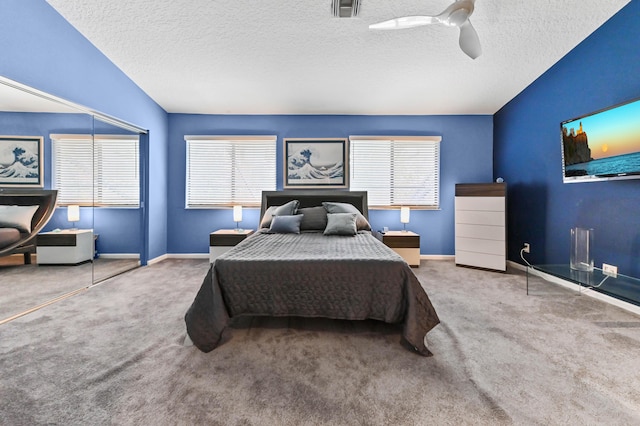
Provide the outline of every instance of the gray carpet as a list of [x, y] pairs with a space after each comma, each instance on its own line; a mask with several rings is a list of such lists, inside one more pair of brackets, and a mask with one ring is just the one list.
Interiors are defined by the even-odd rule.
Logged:
[[537, 279], [531, 282], [530, 295], [525, 295], [525, 277], [520, 271], [505, 274], [455, 267], [451, 261], [423, 261], [417, 272], [443, 322], [428, 334], [428, 346], [435, 355], [425, 359], [401, 347], [399, 328], [379, 323], [292, 319], [247, 319], [237, 323], [224, 345], [207, 354], [181, 344], [185, 335], [183, 317], [208, 269], [206, 260], [170, 260], [126, 273], [82, 293], [0, 327], [0, 423], [10, 425], [33, 424], [80, 425], [174, 425], [334, 425], [587, 424], [640, 425], [640, 318], [607, 304]]
[[0, 258], [0, 321], [28, 310], [34, 307], [78, 289], [90, 286], [94, 282], [98, 282], [138, 266], [138, 259], [116, 259], [100, 258], [92, 262], [87, 262], [77, 265], [39, 265], [35, 262], [37, 258], [34, 254], [32, 264], [25, 265], [22, 255]]

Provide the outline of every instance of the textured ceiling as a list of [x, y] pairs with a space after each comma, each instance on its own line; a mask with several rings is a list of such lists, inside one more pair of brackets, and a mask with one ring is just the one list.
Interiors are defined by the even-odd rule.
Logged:
[[124, 2], [109, 0], [46, 0], [63, 16], [168, 112], [222, 114], [493, 114], [631, 0], [477, 0], [471, 20], [480, 37], [484, 54], [474, 61], [458, 49], [458, 28], [435, 25], [396, 31], [370, 31], [368, 24], [405, 15], [434, 15], [445, 9], [453, 0], [362, 0], [358, 18], [334, 18], [331, 13], [331, 0], [289, 0], [267, 1], [243, 0], [132, 0]]

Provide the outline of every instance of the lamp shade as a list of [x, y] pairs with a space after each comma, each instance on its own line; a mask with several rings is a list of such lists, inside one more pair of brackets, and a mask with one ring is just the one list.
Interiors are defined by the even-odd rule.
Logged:
[[241, 205], [237, 205], [233, 207], [233, 221], [236, 222], [241, 222], [242, 220], [242, 207]]
[[408, 207], [401, 207], [400, 214], [400, 222], [404, 224], [405, 224], [409, 223], [410, 219], [410, 208]]
[[67, 208], [67, 218], [69, 222], [76, 222], [80, 220], [80, 210], [79, 205], [68, 205]]

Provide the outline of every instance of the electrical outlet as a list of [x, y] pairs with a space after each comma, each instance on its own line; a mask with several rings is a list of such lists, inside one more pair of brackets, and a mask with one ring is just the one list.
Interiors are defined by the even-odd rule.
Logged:
[[524, 243], [523, 252], [526, 253], [530, 253], [530, 244], [528, 243]]
[[604, 274], [609, 275], [613, 277], [617, 277], [617, 273], [618, 269], [617, 266], [611, 265], [604, 263], [602, 265], [602, 269]]

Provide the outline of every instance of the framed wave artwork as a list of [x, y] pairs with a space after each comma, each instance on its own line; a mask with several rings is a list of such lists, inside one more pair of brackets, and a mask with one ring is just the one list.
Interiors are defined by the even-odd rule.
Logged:
[[284, 140], [284, 188], [348, 188], [348, 139], [344, 138], [312, 139], [290, 138]]
[[37, 136], [33, 137], [21, 136], [0, 136], [0, 187], [43, 187], [44, 183], [43, 162], [43, 137]]

